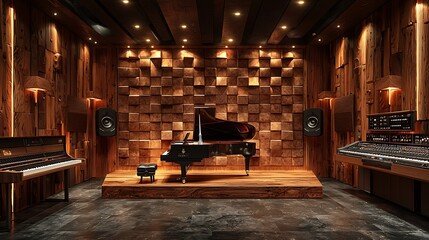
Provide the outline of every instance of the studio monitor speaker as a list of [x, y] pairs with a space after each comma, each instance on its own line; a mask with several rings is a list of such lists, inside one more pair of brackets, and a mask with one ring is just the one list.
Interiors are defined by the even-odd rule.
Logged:
[[96, 110], [96, 119], [97, 135], [102, 136], [115, 136], [116, 134], [117, 123], [116, 118], [116, 111], [110, 108], [101, 108]]
[[322, 135], [323, 131], [323, 112], [321, 109], [317, 108], [310, 108], [304, 111], [303, 121], [304, 135], [307, 136], [318, 136]]

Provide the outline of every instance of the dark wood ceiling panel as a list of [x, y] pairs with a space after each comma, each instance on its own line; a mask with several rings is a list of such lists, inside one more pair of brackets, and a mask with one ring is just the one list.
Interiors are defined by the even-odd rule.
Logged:
[[[266, 44], [275, 45], [296, 44], [305, 45], [320, 37], [326, 42], [334, 38], [366, 17], [388, 0], [375, 1], [371, 0], [306, 0], [303, 5], [299, 5], [297, 0], [130, 0], [128, 5], [121, 0], [33, 0], [31, 1], [50, 16], [54, 9], [60, 13], [59, 21], [86, 40], [90, 35], [101, 44], [128, 45], [138, 44], [185, 45], [262, 45]], [[240, 10], [241, 16], [237, 17], [232, 13]], [[140, 24], [140, 29], [134, 29], [135, 24]], [[183, 24], [187, 25], [187, 29], [181, 29]], [[286, 30], [282, 29], [283, 24], [287, 26]], [[151, 39], [150, 43], [145, 42], [147, 38]], [[336, 28], [337, 24], [341, 24], [341, 28]], [[227, 40], [233, 38], [233, 44]], [[313, 31], [317, 36], [312, 36]], [[182, 41], [186, 38], [187, 42]]]
[[316, 22], [320, 27], [324, 23], [330, 21], [334, 18], [341, 12], [343, 11], [352, 4], [354, 0], [321, 0], [314, 4], [313, 8], [308, 12], [306, 16], [304, 16], [303, 21], [297, 26], [286, 34], [290, 38], [302, 38], [310, 34], [310, 35], [315, 31], [317, 35], [320, 32], [316, 30], [318, 29], [314, 29]]
[[150, 22], [150, 27], [155, 36], [156, 36], [161, 43], [166, 44], [173, 44], [174, 42], [172, 35], [165, 20], [159, 7], [156, 1], [157, 0], [140, 0], [139, 3], [141, 7], [141, 11], [145, 13], [148, 18]]
[[225, 0], [197, 0], [198, 12], [199, 21], [201, 33], [201, 40], [203, 44], [215, 44], [220, 42], [222, 31], [222, 21], [224, 12], [224, 8]]
[[[157, 40], [151, 30], [147, 16], [141, 11], [138, 2], [134, 1], [130, 1], [128, 4], [124, 4], [120, 1], [104, 0], [98, 0], [99, 3], [109, 16], [111, 16], [118, 24], [123, 29], [130, 34], [137, 44], [141, 44], [146, 43], [146, 39], [150, 40], [149, 44], [156, 44]], [[141, 27], [137, 29], [133, 26], [138, 25]]]
[[[183, 44], [188, 44], [197, 45], [201, 44], [201, 39], [196, 0], [182, 0], [178, 1], [164, 0], [158, 0], [158, 3], [175, 41], [179, 45]], [[182, 29], [181, 26], [183, 24], [187, 25], [187, 29]], [[186, 43], [182, 39], [189, 39]]]
[[[252, 0], [227, 0], [225, 3], [225, 8], [223, 20], [223, 25], [222, 38], [221, 43], [224, 45], [236, 45], [241, 44], [245, 27], [246, 22], [251, 8]], [[240, 17], [233, 14], [236, 12], [240, 12]], [[228, 39], [233, 39], [235, 42], [228, 42]]]
[[95, 38], [101, 38], [101, 36], [80, 18], [71, 10], [65, 6], [58, 0], [52, 0], [48, 1], [44, 0], [32, 0], [30, 4], [33, 4], [49, 16], [53, 16], [54, 11], [55, 12], [59, 13], [55, 19], [57, 21], [68, 28], [76, 34], [86, 40], [90, 37]]
[[[81, 0], [77, 0], [72, 2], [72, 5], [68, 7], [72, 7], [74, 12], [90, 26], [102, 36], [113, 44], [133, 44], [137, 43], [132, 39], [132, 36], [115, 21], [96, 1]], [[61, 2], [71, 3], [70, 1], [63, 1]], [[103, 39], [100, 39], [99, 42], [103, 42]]]
[[[385, 4], [389, 0], [381, 0], [377, 1], [369, 0], [356, 0], [352, 5], [343, 11], [334, 19], [322, 29], [321, 28], [320, 33], [315, 38], [309, 34], [306, 37], [306, 43], [318, 43], [317, 39], [321, 38], [323, 40], [322, 43], [326, 43], [336, 38], [342, 31], [346, 31], [351, 28], [357, 25], [361, 21], [371, 14], [374, 10], [379, 8]], [[340, 25], [341, 27], [339, 30], [336, 25]], [[315, 27], [319, 27], [316, 24]]]
[[250, 44], [265, 44], [268, 40], [273, 30], [277, 24], [283, 13], [286, 9], [289, 3], [289, 0], [272, 0], [268, 1], [263, 1], [259, 10], [255, 24], [252, 33], [248, 36], [247, 43]]
[[[311, 1], [307, 0], [302, 6], [295, 1], [291, 1], [287, 9], [283, 14], [281, 18], [271, 35], [268, 41], [268, 44], [278, 44], [286, 37], [287, 33], [292, 32], [296, 29], [298, 25], [302, 23], [303, 20], [311, 9], [314, 9], [315, 2], [318, 2], [318, 4], [323, 4], [330, 5], [335, 4], [335, 0], [322, 0], [318, 1], [314, 0]], [[297, 38], [297, 36], [290, 35], [287, 37], [293, 37]], [[282, 29], [282, 26], [287, 26], [287, 29]]]

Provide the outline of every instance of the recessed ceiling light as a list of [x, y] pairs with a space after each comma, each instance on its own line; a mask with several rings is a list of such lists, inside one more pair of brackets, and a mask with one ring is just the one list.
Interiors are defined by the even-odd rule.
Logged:
[[152, 48], [154, 48], [153, 44], [151, 47]]
[[260, 48], [262, 48], [261, 44], [259, 47]]
[[59, 14], [56, 12], [54, 12], [53, 15], [56, 16]]
[[127, 47], [128, 48], [130, 48], [129, 44]]
[[151, 40], [150, 39], [146, 39], [146, 42], [150, 42]]
[[225, 47], [226, 48], [228, 48], [227, 44]]
[[134, 25], [134, 28], [139, 29], [140, 27], [140, 25]]
[[183, 48], [186, 46], [182, 45], [182, 49]]
[[288, 26], [284, 25], [280, 27], [283, 29], [286, 29], [287, 27]]
[[303, 5], [305, 2], [306, 1], [297, 1], [298, 4]]
[[323, 40], [320, 38], [317, 40], [320, 42]]
[[181, 25], [182, 30], [183, 29], [186, 29], [187, 27], [187, 25]]
[[295, 48], [297, 46], [293, 45], [292, 48]]
[[95, 41], [94, 44], [97, 44], [97, 41]]
[[233, 42], [233, 39], [229, 38], [231, 39], [228, 39], [228, 42]]
[[241, 12], [237, 11], [235, 12], [234, 13], [235, 16], [240, 16], [241, 14]]
[[337, 24], [337, 28], [340, 28], [342, 26], [338, 25]]
[[316, 32], [315, 34], [313, 31], [312, 36], [316, 36]]
[[129, 0], [123, 0], [121, 1], [125, 4], [128, 4], [129, 2]]
[[93, 39], [90, 37], [87, 39], [90, 41]]
[[187, 42], [188, 40], [187, 39], [183, 39], [183, 42]]

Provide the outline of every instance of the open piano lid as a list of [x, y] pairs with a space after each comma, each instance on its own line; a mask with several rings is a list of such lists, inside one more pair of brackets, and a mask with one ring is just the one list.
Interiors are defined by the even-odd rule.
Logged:
[[240, 141], [247, 140], [253, 138], [256, 132], [255, 127], [249, 124], [219, 119], [215, 118], [215, 108], [211, 107], [195, 107], [195, 112], [194, 129], [193, 140], [198, 142], [199, 126], [199, 116], [200, 116], [202, 136], [203, 140], [214, 141]]

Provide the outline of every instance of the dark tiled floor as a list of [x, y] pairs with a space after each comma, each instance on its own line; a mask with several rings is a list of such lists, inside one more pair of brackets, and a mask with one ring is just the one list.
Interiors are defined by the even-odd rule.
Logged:
[[149, 200], [101, 199], [101, 179], [88, 181], [72, 188], [70, 193], [71, 199], [70, 203], [46, 202], [18, 214], [16, 231], [12, 233], [0, 233], [0, 239], [166, 239], [362, 239], [429, 239], [429, 219], [358, 190], [332, 180], [321, 180], [324, 187], [324, 199], [179, 199], [175, 200], [169, 199]]

